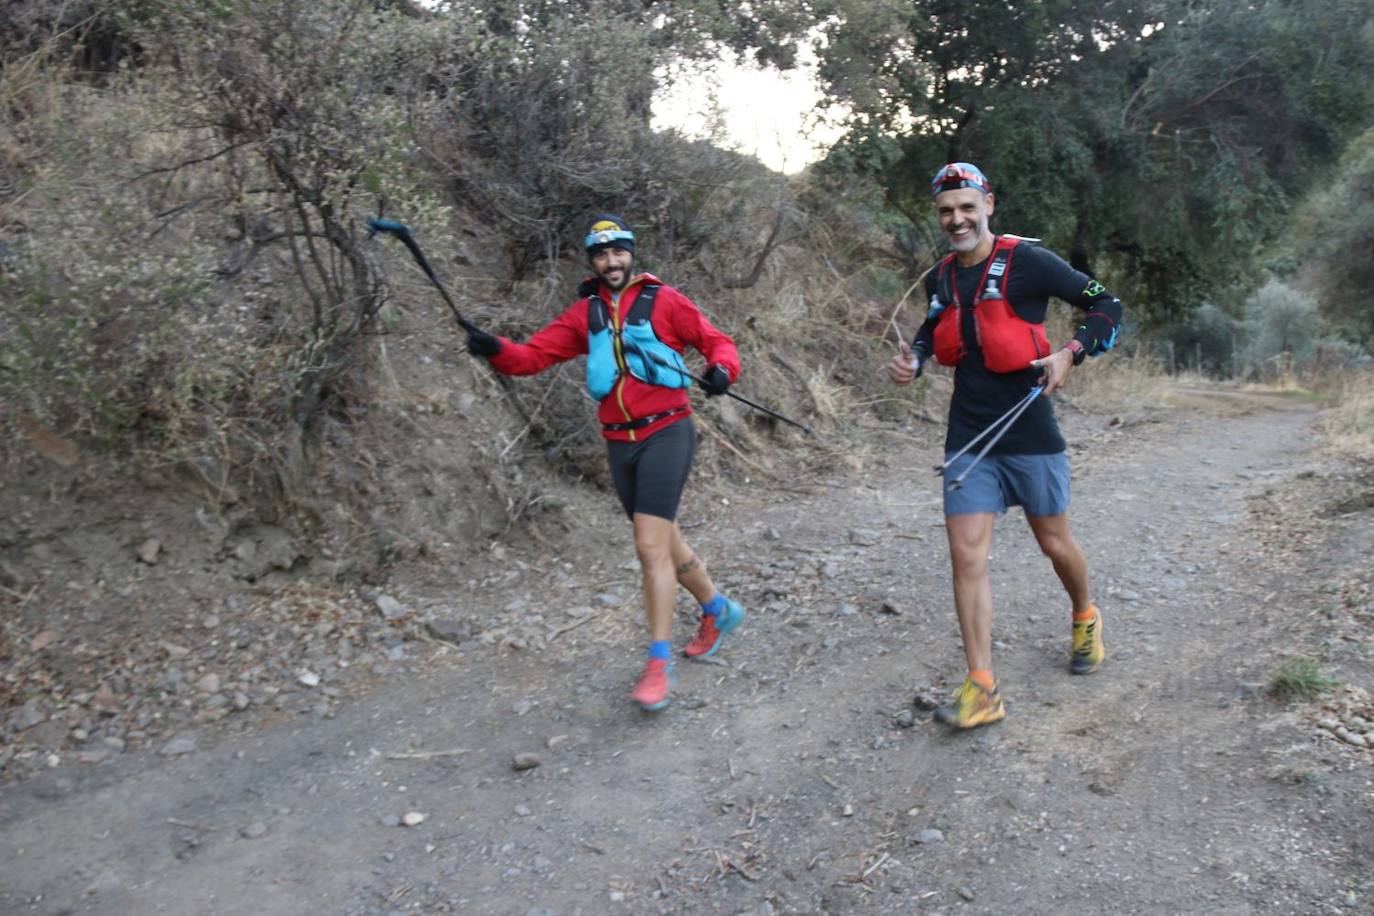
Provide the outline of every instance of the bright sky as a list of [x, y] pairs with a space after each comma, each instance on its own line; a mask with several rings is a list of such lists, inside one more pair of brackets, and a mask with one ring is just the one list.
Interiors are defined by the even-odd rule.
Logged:
[[690, 78], [684, 78], [662, 90], [654, 105], [654, 126], [659, 129], [675, 127], [694, 138], [711, 137], [712, 100], [717, 104], [722, 134], [716, 140], [744, 154], [752, 154], [769, 167], [785, 173], [794, 173], [820, 158], [826, 147], [840, 136], [839, 128], [822, 123], [816, 108], [821, 96], [814, 80], [814, 61], [803, 61], [799, 67], [786, 72], [749, 65], [721, 62], [699, 68]]
[[[730, 63], [726, 59], [698, 67], [691, 75], [663, 88], [655, 101], [653, 126], [657, 129], [677, 128], [690, 137], [704, 140], [712, 135], [713, 115], [718, 115], [721, 132], [716, 141], [741, 153], [754, 155], [772, 169], [792, 175], [820, 158], [827, 147], [840, 137], [840, 128], [822, 123], [816, 108], [821, 96], [815, 82], [815, 57], [802, 47], [797, 67], [787, 72], [751, 65]], [[419, 0], [420, 4], [434, 9], [442, 0]]]

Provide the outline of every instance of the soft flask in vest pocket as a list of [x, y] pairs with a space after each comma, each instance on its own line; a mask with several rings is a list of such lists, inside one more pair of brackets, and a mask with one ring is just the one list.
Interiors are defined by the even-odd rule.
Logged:
[[[1005, 373], [1028, 369], [1031, 361], [1049, 355], [1050, 347], [1043, 324], [1028, 322], [1016, 314], [1004, 292], [1010, 277], [1013, 252], [1020, 239], [1002, 236], [998, 238], [979, 286], [976, 300], [972, 307], [977, 341], [987, 368], [992, 372]], [[960, 302], [954, 278], [954, 255], [941, 264], [936, 287], [954, 302], [955, 309], [944, 308], [934, 332], [934, 354], [941, 364], [956, 365], [966, 349], [962, 338], [962, 313], [965, 306]]]
[[692, 382], [681, 354], [657, 339], [650, 320], [658, 286], [645, 286], [640, 292], [625, 319], [618, 339], [610, 325], [608, 308], [598, 296], [590, 296], [588, 308], [588, 333], [587, 388], [593, 398], [600, 401], [611, 392], [620, 375], [622, 362], [632, 376], [646, 383], [669, 388], [687, 388]]

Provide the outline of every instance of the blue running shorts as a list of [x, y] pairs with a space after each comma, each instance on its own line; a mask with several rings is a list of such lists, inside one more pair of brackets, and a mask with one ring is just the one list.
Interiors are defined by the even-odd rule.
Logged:
[[949, 486], [973, 461], [976, 455], [971, 451], [958, 459], [944, 472], [944, 512], [946, 516], [980, 513], [1002, 513], [1012, 506], [1021, 506], [1027, 516], [1051, 516], [1066, 513], [1070, 502], [1070, 478], [1068, 452], [1039, 455], [988, 455], [977, 463], [958, 491]]

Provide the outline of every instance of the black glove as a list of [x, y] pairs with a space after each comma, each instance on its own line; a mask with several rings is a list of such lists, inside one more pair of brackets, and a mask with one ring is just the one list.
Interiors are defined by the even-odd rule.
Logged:
[[727, 371], [721, 364], [714, 364], [697, 383], [705, 391], [708, 397], [721, 395], [725, 394], [730, 384], [730, 379]]
[[471, 328], [468, 332], [467, 350], [471, 355], [489, 358], [498, 354], [502, 348], [501, 340], [494, 336], [475, 328]]

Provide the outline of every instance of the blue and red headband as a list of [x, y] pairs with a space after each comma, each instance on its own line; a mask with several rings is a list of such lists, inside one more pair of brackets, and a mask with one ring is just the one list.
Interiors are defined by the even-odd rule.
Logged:
[[986, 195], [991, 193], [991, 186], [986, 176], [977, 166], [964, 162], [954, 162], [942, 166], [935, 174], [931, 182], [932, 198], [944, 191], [968, 187], [977, 189]]

